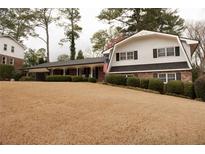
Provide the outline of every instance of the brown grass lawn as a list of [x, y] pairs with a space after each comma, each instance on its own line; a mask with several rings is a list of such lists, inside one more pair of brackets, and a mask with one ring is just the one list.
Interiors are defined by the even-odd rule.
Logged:
[[98, 84], [86, 83], [57, 83], [35, 82], [0, 82], [0, 144], [205, 144], [205, 104], [197, 101], [170, 96], [156, 94], [134, 90]]

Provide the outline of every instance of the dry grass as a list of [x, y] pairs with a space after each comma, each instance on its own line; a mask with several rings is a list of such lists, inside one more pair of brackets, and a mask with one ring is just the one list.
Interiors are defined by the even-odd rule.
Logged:
[[87, 83], [64, 83], [18, 82], [0, 82], [0, 143], [3, 144], [205, 144], [205, 104], [196, 101], [170, 96], [156, 94], [104, 85]]

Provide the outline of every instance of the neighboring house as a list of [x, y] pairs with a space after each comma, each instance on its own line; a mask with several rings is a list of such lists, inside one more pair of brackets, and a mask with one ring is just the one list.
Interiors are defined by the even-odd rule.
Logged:
[[0, 64], [6, 64], [13, 65], [15, 69], [21, 69], [23, 65], [24, 53], [25, 47], [20, 43], [10, 36], [8, 35], [0, 35]]
[[179, 36], [150, 31], [143, 30], [125, 39], [118, 42], [108, 49], [103, 52], [104, 57], [83, 59], [64, 62], [57, 62], [47, 63], [28, 68], [29, 72], [34, 72], [38, 75], [40, 73], [47, 72], [47, 74], [67, 74], [89, 76], [97, 78], [99, 80], [103, 80], [106, 73], [121, 74], [133, 74], [140, 78], [158, 78], [166, 83], [170, 80], [192, 81], [192, 76], [191, 72], [192, 68], [191, 63], [191, 57], [195, 50], [198, 44], [198, 41], [185, 38], [180, 38]]

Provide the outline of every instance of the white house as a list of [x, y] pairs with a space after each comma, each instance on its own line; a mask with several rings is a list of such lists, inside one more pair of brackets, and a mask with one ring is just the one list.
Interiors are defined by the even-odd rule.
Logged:
[[180, 36], [150, 31], [143, 30], [117, 43], [111, 48], [102, 53], [107, 57], [109, 62], [108, 67], [106, 73], [114, 73], [133, 74], [141, 78], [151, 78], [153, 77], [158, 78], [167, 83], [170, 80], [175, 80], [192, 81], [191, 69], [192, 71], [191, 61], [191, 57], [195, 50], [199, 42], [198, 41], [185, 38], [178, 37]]
[[12, 37], [8, 35], [0, 35], [0, 64], [7, 64], [12, 65], [16, 68], [14, 69], [18, 69], [22, 68], [24, 56], [24, 52], [25, 48], [22, 44], [17, 41]]

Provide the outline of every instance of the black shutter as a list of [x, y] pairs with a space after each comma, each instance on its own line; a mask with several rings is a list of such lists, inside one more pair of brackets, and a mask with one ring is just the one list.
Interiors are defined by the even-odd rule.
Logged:
[[153, 49], [153, 58], [157, 58], [157, 49]]
[[119, 61], [119, 53], [116, 53], [116, 61]]
[[134, 59], [138, 59], [138, 51], [134, 51]]
[[175, 56], [180, 56], [180, 49], [178, 45], [176, 48], [175, 46]]
[[182, 73], [178, 72], [176, 74], [176, 80], [181, 80], [181, 74]]
[[153, 78], [157, 78], [157, 73], [153, 73]]

